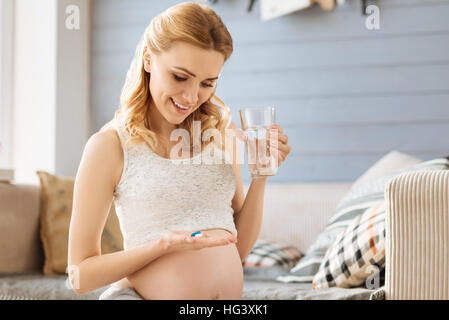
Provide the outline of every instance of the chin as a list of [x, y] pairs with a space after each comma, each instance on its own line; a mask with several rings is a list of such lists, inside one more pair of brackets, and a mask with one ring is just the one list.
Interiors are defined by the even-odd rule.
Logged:
[[184, 117], [184, 119], [180, 121], [172, 122], [172, 124], [177, 125], [179, 125], [183, 123], [185, 119]]
[[187, 116], [181, 119], [171, 120], [171, 121], [167, 119], [168, 122], [173, 125], [179, 125], [183, 123], [188, 116], [189, 115], [185, 115]]

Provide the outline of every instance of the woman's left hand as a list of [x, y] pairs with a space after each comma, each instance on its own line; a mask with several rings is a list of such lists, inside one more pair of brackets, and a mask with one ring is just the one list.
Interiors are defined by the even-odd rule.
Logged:
[[270, 152], [278, 159], [277, 166], [278, 167], [284, 162], [288, 155], [291, 151], [291, 147], [288, 143], [288, 135], [284, 134], [282, 128], [277, 124], [271, 124], [269, 132], [269, 139], [268, 137]]

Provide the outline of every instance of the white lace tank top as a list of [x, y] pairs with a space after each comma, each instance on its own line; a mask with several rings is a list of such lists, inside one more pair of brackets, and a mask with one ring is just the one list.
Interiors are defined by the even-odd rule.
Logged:
[[[229, 156], [214, 144], [209, 144], [202, 153], [190, 158], [180, 159], [166, 159], [153, 152], [147, 144], [143, 142], [134, 146], [125, 146], [125, 142], [130, 136], [125, 128], [123, 120], [116, 120], [114, 124], [115, 129], [119, 135], [124, 155], [124, 166], [121, 178], [114, 191], [114, 205], [124, 240], [124, 250], [129, 249], [159, 237], [164, 230], [203, 230], [215, 228], [225, 229], [231, 232], [237, 237], [237, 232], [233, 217], [232, 201], [236, 188], [236, 180], [232, 165], [229, 161], [216, 161], [218, 153], [219, 159]], [[210, 149], [214, 149], [217, 153], [212, 153]]]

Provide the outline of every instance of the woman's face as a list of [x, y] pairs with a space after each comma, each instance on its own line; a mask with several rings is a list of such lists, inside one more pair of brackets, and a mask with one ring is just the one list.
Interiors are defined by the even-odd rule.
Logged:
[[[158, 126], [170, 128], [174, 125], [182, 123], [186, 118], [202, 104], [210, 98], [215, 91], [218, 78], [224, 63], [224, 56], [219, 51], [202, 49], [184, 42], [175, 42], [173, 46], [170, 50], [159, 55], [151, 55], [147, 50], [144, 55], [144, 66], [146, 71], [151, 73], [149, 86], [152, 98], [150, 106], [150, 117], [152, 123], [155, 122]], [[175, 102], [188, 109], [186, 110], [181, 110], [173, 103]], [[157, 110], [151, 110], [153, 108]]]

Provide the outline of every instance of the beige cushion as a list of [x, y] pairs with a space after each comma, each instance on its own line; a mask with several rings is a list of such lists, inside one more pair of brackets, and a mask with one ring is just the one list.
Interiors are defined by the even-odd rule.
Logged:
[[395, 171], [401, 169], [409, 167], [422, 162], [422, 160], [407, 154], [394, 150], [385, 155], [380, 159], [373, 165], [362, 175], [357, 179], [351, 187], [352, 190], [368, 182], [370, 182], [387, 174]]
[[389, 175], [397, 173], [399, 174], [399, 170], [404, 170], [422, 162], [422, 160], [407, 154], [397, 151], [391, 151], [376, 162], [362, 175], [354, 182], [350, 189], [341, 200], [338, 205], [338, 208], [351, 202], [354, 198], [358, 198], [364, 195], [371, 194], [377, 190], [379, 191], [383, 191], [385, 186], [386, 181], [385, 180]]
[[[45, 256], [45, 261], [43, 271], [46, 275], [66, 273], [67, 262], [68, 258], [68, 237], [72, 208], [74, 184], [74, 178], [57, 176], [43, 171], [37, 171], [40, 180], [41, 194], [40, 222], [41, 224], [40, 235], [43, 245]], [[113, 203], [112, 204], [104, 229], [101, 242], [101, 246], [102, 254], [112, 253], [116, 251], [123, 250], [123, 240], [118, 220]]]
[[41, 242], [39, 236], [39, 187], [35, 185], [0, 183], [0, 272], [5, 273], [21, 273], [41, 271], [43, 263], [43, 252]]
[[[336, 183], [290, 182], [286, 183], [272, 182], [268, 179], [266, 185], [264, 197], [263, 219], [259, 239], [269, 240], [283, 242], [293, 245], [304, 253], [324, 229], [335, 210], [337, 203], [341, 198], [349, 189], [351, 183]], [[246, 183], [243, 185], [246, 196], [250, 185]]]

